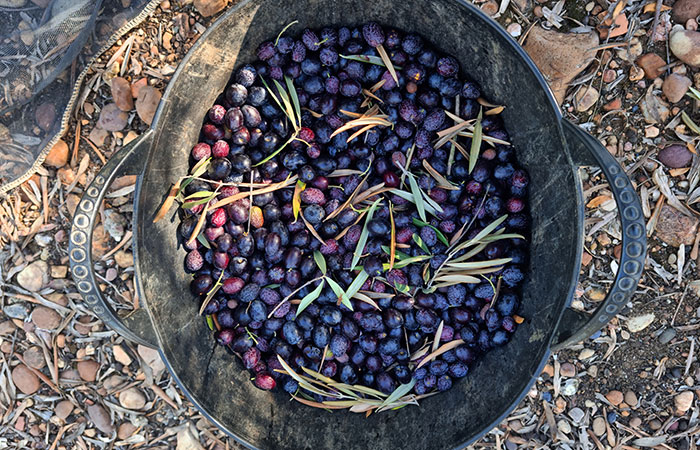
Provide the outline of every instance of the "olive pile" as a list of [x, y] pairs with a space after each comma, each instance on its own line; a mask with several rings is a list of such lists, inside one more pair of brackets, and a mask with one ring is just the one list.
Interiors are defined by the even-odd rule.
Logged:
[[[369, 23], [357, 28], [306, 29], [297, 39], [285, 36], [261, 44], [257, 50], [258, 61], [236, 69], [231, 83], [209, 111], [198, 142], [191, 151], [191, 166], [206, 162], [206, 172], [185, 187], [184, 196], [206, 199], [182, 211], [179, 234], [187, 242], [186, 270], [194, 276], [190, 287], [216, 331], [216, 341], [234, 351], [253, 374], [256, 387], [269, 390], [280, 384], [286, 392], [298, 393], [298, 382], [282, 373], [278, 356], [295, 369], [303, 366], [347, 384], [360, 384], [388, 393], [415, 378], [415, 394], [447, 390], [483, 352], [506, 343], [515, 329], [527, 251], [526, 241], [517, 237], [487, 241], [470, 260], [483, 261], [502, 259], [503, 263], [463, 282], [448, 282], [435, 276], [467, 250], [452, 254], [457, 242], [470, 240], [498, 220], [497, 232], [526, 234], [529, 226], [527, 211], [527, 173], [519, 167], [498, 113], [481, 115], [490, 107], [474, 82], [460, 78], [459, 61], [432, 48], [419, 36]], [[443, 132], [464, 121], [480, 128], [484, 140], [470, 162], [471, 135], [460, 135], [435, 147]], [[353, 119], [362, 118], [371, 109], [390, 125], [368, 127], [349, 140], [360, 128], [333, 133]], [[460, 338], [463, 343], [417, 367], [440, 330], [443, 344]], [[215, 202], [267, 185], [289, 181], [282, 188], [241, 198], [220, 208], [210, 208]], [[346, 292], [364, 271], [360, 295], [342, 301], [331, 281]], [[281, 102], [285, 94], [298, 99], [299, 123]], [[207, 217], [198, 239], [190, 240], [203, 213]], [[380, 56], [384, 48], [396, 72], [396, 79]], [[299, 299], [313, 299], [298, 315]]]

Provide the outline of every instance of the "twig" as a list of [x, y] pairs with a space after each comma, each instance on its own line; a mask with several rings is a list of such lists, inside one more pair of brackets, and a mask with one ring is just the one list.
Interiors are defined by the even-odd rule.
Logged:
[[648, 49], [656, 42], [655, 36], [657, 27], [659, 23], [661, 9], [662, 3], [663, 5], [663, 0], [657, 0], [656, 3], [655, 14], [653, 24], [651, 30], [651, 36], [647, 44]]

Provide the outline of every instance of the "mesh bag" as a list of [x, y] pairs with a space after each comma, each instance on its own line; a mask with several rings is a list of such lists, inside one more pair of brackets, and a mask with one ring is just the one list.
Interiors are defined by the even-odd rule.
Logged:
[[158, 4], [160, 0], [0, 0], [0, 193], [6, 192], [28, 178], [43, 161], [49, 150], [64, 132], [82, 80], [93, 61], [120, 37], [150, 14]]

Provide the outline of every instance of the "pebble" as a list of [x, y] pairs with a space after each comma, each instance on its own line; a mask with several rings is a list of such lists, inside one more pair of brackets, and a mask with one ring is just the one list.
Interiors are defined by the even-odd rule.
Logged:
[[114, 426], [112, 423], [111, 418], [108, 412], [101, 406], [97, 404], [93, 404], [88, 406], [87, 407], [88, 416], [95, 426], [101, 431], [106, 434], [110, 434], [114, 432]]
[[675, 329], [673, 328], [668, 328], [660, 335], [659, 340], [661, 344], [667, 344], [675, 337], [677, 333]]
[[52, 265], [50, 268], [50, 274], [51, 278], [56, 279], [61, 279], [66, 278], [66, 277], [68, 273], [68, 266], [62, 265]]
[[131, 83], [131, 90], [132, 96], [133, 98], [137, 98], [141, 88], [145, 86], [147, 86], [147, 79], [145, 78], [141, 78]]
[[681, 243], [688, 246], [693, 244], [698, 226], [698, 219], [694, 217], [688, 217], [669, 205], [664, 205], [661, 210], [657, 223], [656, 230], [656, 237], [669, 245], [673, 247], [679, 247]]
[[113, 391], [123, 384], [125, 380], [119, 375], [114, 375], [107, 377], [102, 383], [102, 387], [109, 392]]
[[591, 108], [594, 104], [595, 105], [599, 97], [599, 93], [598, 90], [591, 86], [587, 86], [587, 87], [579, 89], [575, 97], [576, 110], [579, 112], [584, 112]]
[[585, 416], [585, 414], [583, 410], [577, 407], [571, 409], [568, 414], [576, 424], [581, 423]]
[[74, 409], [74, 405], [68, 400], [63, 400], [58, 403], [55, 407], [54, 412], [56, 416], [63, 420], [67, 419]]
[[125, 422], [120, 424], [118, 428], [117, 433], [118, 438], [124, 440], [128, 438], [134, 434], [137, 429], [138, 428], [129, 422]]
[[114, 357], [116, 361], [126, 366], [131, 365], [132, 359], [129, 355], [120, 345], [113, 346]]
[[56, 110], [54, 105], [50, 103], [45, 103], [38, 106], [35, 111], [35, 117], [37, 125], [44, 131], [50, 131], [53, 126], [56, 116]]
[[657, 419], [652, 419], [649, 423], [649, 427], [654, 431], [655, 431], [659, 430], [662, 426], [662, 422]]
[[28, 366], [39, 370], [43, 368], [46, 364], [43, 351], [37, 346], [33, 346], [24, 351], [23, 356], [24, 361]]
[[606, 431], [605, 420], [601, 417], [599, 416], [594, 418], [592, 425], [593, 431], [596, 436], [602, 436]]
[[37, 306], [32, 313], [31, 319], [34, 324], [39, 328], [49, 330], [57, 329], [61, 322], [61, 316], [55, 310], [42, 306]]
[[612, 69], [608, 69], [603, 72], [603, 74], [602, 78], [604, 82], [609, 83], [615, 80], [617, 76], [616, 72]]
[[634, 417], [630, 419], [629, 423], [630, 427], [634, 428], [638, 428], [642, 423], [642, 420], [638, 417]]
[[565, 434], [567, 434], [571, 432], [571, 427], [568, 421], [562, 419], [557, 422], [557, 427], [559, 431]]
[[23, 320], [27, 318], [29, 314], [29, 309], [25, 303], [14, 303], [4, 307], [3, 310], [4, 314], [10, 318], [16, 319]]
[[568, 379], [562, 388], [561, 391], [562, 394], [567, 396], [571, 396], [575, 394], [576, 394], [579, 385], [579, 381], [576, 379]]
[[31, 263], [21, 270], [17, 276], [17, 281], [20, 286], [25, 289], [32, 292], [39, 292], [49, 281], [49, 271], [48, 264], [43, 261], [36, 261]]
[[115, 103], [120, 110], [127, 112], [133, 109], [134, 105], [133, 98], [131, 94], [131, 87], [128, 81], [122, 77], [116, 77], [111, 80], [111, 93]]
[[127, 268], [133, 266], [133, 253], [122, 250], [115, 253], [114, 258], [117, 265], [121, 268]]
[[638, 400], [636, 394], [632, 391], [626, 391], [624, 395], [624, 402], [628, 405], [633, 408], [637, 406]]
[[100, 367], [100, 364], [93, 360], [84, 360], [77, 363], [77, 369], [81, 379], [88, 382], [94, 382], [96, 378], [97, 373]]
[[160, 353], [155, 349], [138, 344], [137, 351], [140, 356], [152, 370], [155, 376], [156, 376], [165, 370], [165, 366], [160, 356]]
[[0, 322], [0, 336], [10, 334], [17, 328], [11, 320], [5, 320], [7, 321]]
[[673, 54], [682, 61], [687, 64], [696, 67], [700, 66], [700, 32], [691, 30], [686, 30], [680, 25], [676, 25], [671, 32], [669, 42], [669, 46]]
[[685, 145], [677, 144], [673, 144], [662, 149], [657, 155], [657, 159], [667, 167], [672, 168], [681, 168], [688, 167], [692, 161], [693, 155]]
[[126, 127], [128, 119], [127, 113], [119, 109], [117, 105], [113, 103], [109, 103], [102, 108], [97, 124], [98, 126], [107, 131], [120, 131]]
[[194, 435], [190, 427], [185, 427], [177, 433], [177, 441], [176, 450], [202, 450], [205, 448], [200, 444], [198, 436]]
[[105, 279], [110, 282], [115, 280], [117, 278], [118, 274], [118, 273], [116, 269], [112, 267], [112, 268], [107, 269], [106, 273], [105, 274]]
[[646, 77], [652, 79], [659, 77], [663, 72], [663, 68], [666, 64], [665, 60], [658, 55], [654, 53], [648, 53], [639, 57], [636, 61], [637, 65], [643, 69]]
[[618, 110], [622, 108], [622, 102], [620, 98], [619, 97], [612, 100], [603, 106], [603, 109], [606, 111]]
[[208, 17], [213, 15], [219, 12], [225, 8], [228, 4], [228, 0], [194, 0], [193, 4], [199, 13], [204, 17]]
[[40, 380], [28, 367], [23, 364], [20, 364], [13, 369], [11, 374], [13, 382], [18, 389], [23, 393], [29, 396], [39, 390], [40, 384]]
[[673, 4], [672, 11], [672, 17], [675, 23], [684, 24], [689, 20], [694, 19], [700, 14], [700, 3], [696, 0], [678, 0]]
[[150, 86], [144, 86], [139, 91], [135, 104], [137, 113], [141, 120], [150, 125], [152, 121], [161, 98], [161, 92]]
[[41, 247], [45, 247], [49, 245], [53, 241], [53, 237], [51, 235], [44, 233], [39, 233], [35, 235], [34, 239], [37, 244]]
[[588, 298], [592, 301], [598, 302], [604, 300], [606, 296], [606, 292], [602, 290], [597, 288], [592, 288], [588, 293]]
[[100, 127], [96, 127], [91, 130], [87, 138], [94, 144], [99, 147], [103, 145], [106, 139], [109, 135], [109, 132]]
[[114, 209], [106, 209], [104, 212], [105, 219], [104, 222], [104, 228], [114, 240], [118, 242], [122, 240], [127, 223], [126, 219]]
[[516, 22], [515, 22], [507, 26], [507, 32], [513, 37], [519, 37], [522, 33], [522, 28], [520, 24]]
[[655, 319], [655, 315], [652, 313], [642, 315], [631, 318], [627, 321], [627, 327], [630, 332], [638, 332], [643, 330], [649, 326], [653, 321]]
[[665, 123], [671, 113], [667, 103], [654, 93], [654, 87], [650, 86], [641, 103], [641, 108], [645, 121], [649, 124]]
[[692, 405], [694, 398], [694, 393], [688, 390], [682, 392], [678, 394], [674, 397], [674, 404], [676, 413], [679, 415], [685, 414], [689, 410]]
[[605, 394], [606, 399], [614, 406], [616, 406], [623, 402], [623, 393], [617, 390], [612, 390]]
[[666, 78], [663, 83], [662, 90], [667, 99], [672, 103], [677, 103], [682, 99], [688, 90], [692, 83], [688, 77], [673, 73]]
[[59, 139], [49, 152], [44, 161], [44, 165], [54, 168], [60, 168], [66, 165], [68, 161], [69, 153], [68, 145], [61, 139]]
[[562, 364], [560, 368], [560, 374], [564, 377], [570, 378], [576, 376], [576, 369], [574, 365], [570, 363], [566, 363]]
[[584, 33], [562, 33], [540, 27], [535, 27], [529, 32], [524, 48], [547, 79], [559, 105], [564, 101], [566, 90], [570, 82], [593, 61], [596, 52], [590, 50], [599, 44], [599, 36], [596, 32]]
[[119, 401], [121, 406], [125, 408], [135, 410], [139, 410], [143, 408], [146, 404], [146, 397], [138, 388], [133, 387], [124, 391], [119, 394]]
[[580, 360], [585, 360], [591, 358], [595, 354], [594, 350], [593, 350], [589, 348], [585, 348], [583, 349], [582, 349], [578, 356], [579, 361]]

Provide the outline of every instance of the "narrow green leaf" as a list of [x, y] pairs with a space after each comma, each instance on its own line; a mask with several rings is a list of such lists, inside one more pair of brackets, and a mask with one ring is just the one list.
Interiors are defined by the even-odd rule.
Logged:
[[285, 31], [292, 26], [298, 23], [298, 20], [294, 20], [288, 24], [281, 30], [276, 39], [274, 43], [274, 46], [277, 47], [279, 40]]
[[301, 112], [300, 103], [298, 97], [297, 92], [294, 86], [291, 78], [285, 75], [285, 79], [291, 99], [293, 104], [297, 119], [295, 123], [300, 127], [301, 125]]
[[345, 292], [341, 286], [336, 282], [329, 277], [324, 278], [327, 280], [329, 285], [337, 297], [341, 299], [341, 303], [343, 304], [351, 310], [353, 310], [352, 305], [349, 298], [345, 294]]
[[[397, 259], [394, 265], [394, 268], [399, 269], [405, 267], [409, 265], [417, 262], [421, 262], [427, 260], [431, 258], [431, 255], [417, 255], [419, 256], [410, 257], [403, 259]], [[383, 266], [384, 270], [388, 270], [389, 264], [384, 262]]]
[[399, 386], [384, 400], [383, 405], [384, 406], [391, 404], [395, 402], [399, 399], [405, 395], [409, 393], [414, 386], [416, 382], [415, 378], [412, 378], [410, 382], [406, 384], [403, 384]]
[[417, 218], [413, 217], [413, 223], [419, 227], [423, 227], [427, 226], [433, 229], [436, 233], [437, 238], [444, 244], [449, 247], [449, 242], [444, 234], [437, 228], [428, 223], [422, 221]]
[[186, 202], [182, 205], [183, 210], [184, 209], [190, 209], [197, 205], [204, 204], [208, 203], [216, 195], [212, 193], [210, 197], [192, 201]]
[[[399, 189], [392, 189], [388, 192], [390, 192], [412, 203], [416, 204], [413, 194]], [[430, 204], [424, 204], [426, 212], [434, 216], [439, 218], [436, 210]]]
[[300, 180], [297, 180], [294, 191], [292, 200], [293, 212], [293, 216], [297, 221], [301, 206], [301, 201], [300, 196], [302, 191], [306, 189], [306, 184]]
[[294, 114], [294, 110], [289, 97], [283, 86], [276, 80], [273, 79], [273, 81], [278, 90], [281, 99], [283, 104], [283, 110], [295, 129], [297, 128], [297, 124], [296, 119]]
[[370, 207], [359, 239], [353, 256], [352, 262], [350, 266], [353, 267], [357, 264], [361, 256], [365, 246], [368, 238], [369, 232], [367, 228], [369, 221], [372, 220], [374, 212], [382, 199], [378, 197], [373, 203]]
[[483, 261], [473, 261], [469, 262], [453, 263], [448, 263], [446, 266], [459, 269], [477, 269], [490, 267], [503, 265], [509, 263], [513, 258], [500, 258], [498, 259], [489, 260]]
[[317, 265], [323, 274], [325, 275], [327, 271], [327, 267], [325, 259], [323, 255], [321, 254], [319, 250], [315, 250], [313, 254], [314, 259]]
[[424, 221], [426, 221], [425, 207], [422, 193], [416, 181], [414, 176], [410, 173], [408, 173], [409, 184], [419, 216]]
[[692, 120], [684, 110], [681, 114], [681, 116], [683, 121], [695, 134], [700, 135], [700, 126], [693, 122]]
[[261, 81], [270, 95], [271, 95], [273, 99], [277, 104], [279, 106], [280, 110], [284, 111], [284, 109], [281, 103], [281, 102], [266, 82], [262, 76], [260, 77]]
[[361, 288], [365, 282], [369, 278], [369, 274], [363, 269], [358, 274], [350, 285], [347, 289], [345, 295], [349, 298], [353, 298], [355, 295]]
[[[406, 253], [396, 250], [396, 259], [398, 260], [410, 258], [410, 255], [406, 254]], [[388, 246], [382, 245], [381, 247], [384, 252], [388, 255], [390, 255], [390, 247]]]
[[201, 160], [194, 166], [192, 170], [192, 174], [188, 177], [180, 184], [179, 193], [183, 193], [185, 188], [196, 178], [201, 176], [207, 170], [209, 163], [212, 159], [211, 157]]
[[700, 101], [700, 91], [699, 91], [691, 86], [690, 88], [689, 86], [689, 91], [686, 95], [697, 100], [698, 101]]
[[308, 306], [315, 300], [319, 297], [325, 284], [323, 280], [321, 280], [316, 288], [311, 292], [304, 297], [299, 304], [296, 312], [297, 316]]
[[469, 156], [469, 161], [468, 172], [470, 175], [475, 166], [478, 159], [482, 141], [482, 125], [481, 121], [482, 117], [482, 110], [480, 109], [474, 129]]
[[507, 234], [495, 234], [488, 236], [485, 237], [481, 239], [481, 242], [486, 243], [494, 242], [495, 241], [505, 239], [525, 239], [522, 235], [513, 233], [509, 233]]
[[210, 329], [210, 330], [214, 330], [215, 327], [212, 316], [211, 315], [207, 315], [206, 318], [207, 324]]
[[205, 248], [210, 249], [211, 249], [211, 246], [208, 241], [203, 235], [201, 232], [197, 237], [197, 239]]
[[272, 289], [276, 289], [280, 287], [281, 285], [282, 284], [274, 283], [273, 284], [269, 284], [264, 286], [264, 288]]
[[261, 161], [256, 164], [253, 165], [253, 167], [256, 167], [261, 165], [265, 163], [274, 157], [279, 153], [291, 142], [297, 137], [293, 134], [283, 145], [265, 158]]
[[401, 283], [396, 283], [395, 282], [394, 287], [398, 292], [403, 293], [407, 293], [410, 291], [410, 287]]
[[442, 276], [436, 277], [435, 281], [444, 282], [450, 282], [454, 284], [465, 283], [474, 284], [480, 282], [479, 278], [474, 277], [469, 275], [440, 275]]
[[[386, 66], [380, 57], [376, 56], [368, 55], [344, 55], [340, 54], [339, 56], [344, 59], [352, 60], [356, 61], [378, 65], [383, 67], [387, 67]], [[394, 65], [395, 70], [401, 70], [403, 67]]]
[[189, 200], [197, 198], [210, 197], [215, 193], [211, 191], [200, 191], [192, 194], [186, 197], [185, 196], [185, 200]]
[[413, 240], [426, 254], [431, 255], [431, 253], [428, 248], [427, 246], [422, 239], [417, 233], [413, 233], [412, 238]]

